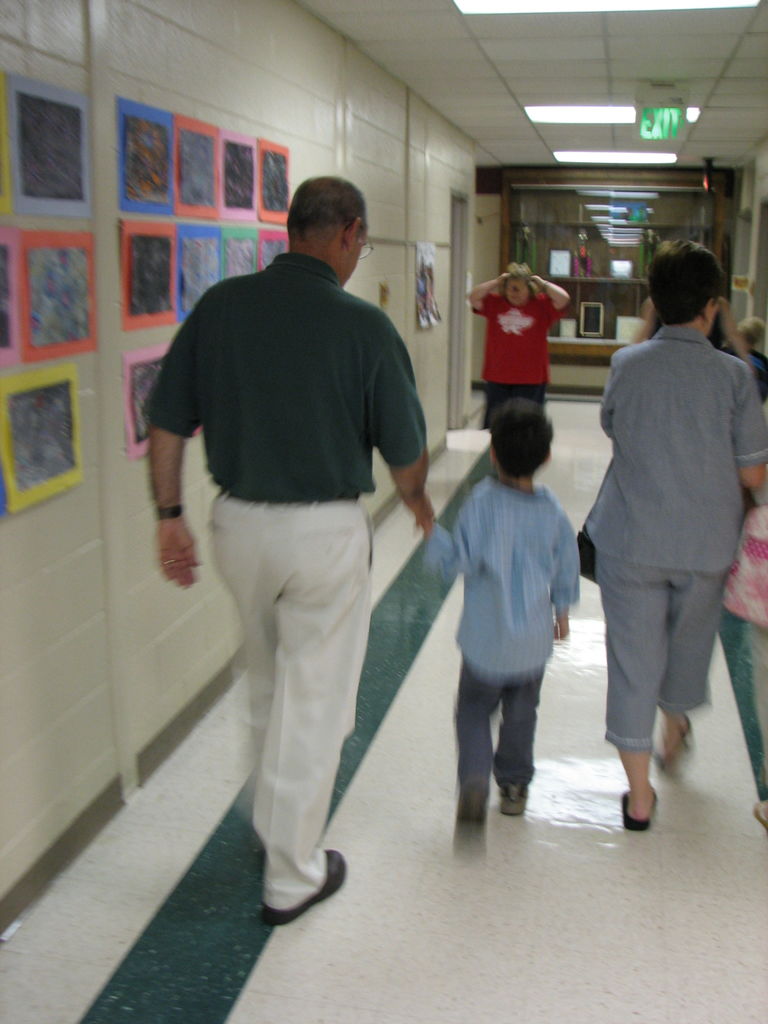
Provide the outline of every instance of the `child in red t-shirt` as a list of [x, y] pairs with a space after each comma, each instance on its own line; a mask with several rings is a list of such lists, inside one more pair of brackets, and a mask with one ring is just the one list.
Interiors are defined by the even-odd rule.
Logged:
[[571, 298], [564, 289], [531, 273], [527, 265], [513, 263], [497, 279], [477, 285], [468, 295], [473, 311], [487, 319], [484, 365], [482, 376], [486, 383], [486, 410], [484, 426], [489, 428], [493, 411], [511, 397], [524, 397], [543, 405], [549, 374], [547, 334], [550, 326], [563, 315]]

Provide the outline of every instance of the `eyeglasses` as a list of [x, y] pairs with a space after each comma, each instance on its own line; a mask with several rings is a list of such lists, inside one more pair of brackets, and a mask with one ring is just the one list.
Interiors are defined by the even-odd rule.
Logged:
[[369, 243], [364, 243], [361, 248], [361, 250], [358, 259], [364, 259], [370, 255], [374, 250], [374, 246]]

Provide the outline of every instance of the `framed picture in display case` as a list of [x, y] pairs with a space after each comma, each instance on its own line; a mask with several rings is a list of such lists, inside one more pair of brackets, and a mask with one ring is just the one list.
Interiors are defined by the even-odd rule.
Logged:
[[603, 303], [593, 302], [581, 302], [580, 307], [579, 332], [582, 337], [587, 337], [602, 338], [604, 333], [604, 307]]
[[549, 255], [549, 268], [548, 272], [550, 277], [563, 277], [570, 276], [571, 270], [571, 254], [569, 250], [564, 250], [552, 249]]

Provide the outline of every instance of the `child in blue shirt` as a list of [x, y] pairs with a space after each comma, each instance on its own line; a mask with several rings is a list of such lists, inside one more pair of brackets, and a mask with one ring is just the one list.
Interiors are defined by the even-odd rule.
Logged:
[[[533, 747], [540, 688], [554, 638], [564, 639], [569, 633], [568, 609], [579, 598], [579, 560], [575, 534], [556, 496], [546, 487], [532, 483], [535, 471], [549, 459], [553, 430], [540, 405], [520, 398], [508, 401], [498, 410], [491, 427], [491, 460], [498, 476], [479, 482], [460, 511], [452, 536], [437, 524], [426, 547], [426, 564], [451, 579], [458, 573], [464, 574], [464, 606], [457, 637], [462, 656], [456, 713], [459, 794], [456, 823], [485, 821], [491, 770], [500, 789], [500, 812], [515, 815], [524, 813], [529, 785], [534, 773]], [[500, 703], [502, 715], [498, 741], [494, 752], [490, 718]]]

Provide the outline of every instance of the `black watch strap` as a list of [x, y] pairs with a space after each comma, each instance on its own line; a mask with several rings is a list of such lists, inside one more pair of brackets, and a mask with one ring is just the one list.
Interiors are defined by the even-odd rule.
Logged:
[[157, 508], [157, 516], [158, 520], [173, 519], [181, 517], [183, 513], [183, 506], [181, 505], [172, 506], [163, 508]]

